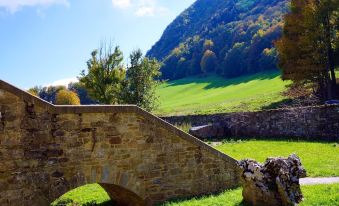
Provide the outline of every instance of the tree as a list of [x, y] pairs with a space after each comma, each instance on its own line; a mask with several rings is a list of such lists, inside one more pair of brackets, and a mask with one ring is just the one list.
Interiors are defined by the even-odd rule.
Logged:
[[80, 105], [80, 100], [77, 94], [74, 92], [64, 89], [59, 91], [58, 91], [56, 95], [56, 102], [54, 102], [58, 105]]
[[317, 0], [316, 3], [317, 9], [318, 23], [320, 28], [322, 28], [322, 32], [324, 37], [324, 41], [326, 52], [326, 70], [330, 72], [331, 80], [331, 88], [332, 92], [335, 92], [336, 86], [335, 66], [337, 65], [335, 59], [339, 59], [339, 55], [335, 58], [336, 45], [339, 38], [338, 34], [339, 30], [339, 0]]
[[95, 100], [103, 104], [115, 104], [119, 103], [119, 97], [121, 90], [121, 85], [123, 80], [125, 79], [126, 73], [122, 63], [123, 59], [123, 55], [121, 51], [117, 45], [113, 51], [111, 46], [104, 45], [98, 50], [94, 50], [91, 55], [91, 59], [87, 63], [87, 73], [83, 70], [78, 78], [83, 87], [87, 90], [90, 97]]
[[47, 87], [43, 87], [39, 92], [39, 97], [44, 100], [53, 104], [57, 103], [56, 102], [56, 95], [58, 91], [66, 89], [66, 87], [62, 86], [49, 86]]
[[39, 97], [39, 94], [42, 89], [40, 87], [36, 86], [34, 87], [29, 89], [26, 91], [32, 95]]
[[204, 51], [208, 50], [212, 50], [214, 46], [214, 42], [211, 40], [205, 40], [203, 45], [203, 49]]
[[97, 102], [93, 100], [93, 99], [89, 97], [87, 90], [78, 82], [74, 83], [70, 83], [68, 86], [68, 90], [75, 92], [79, 96], [81, 104], [82, 105], [86, 105], [97, 104]]
[[215, 71], [215, 70], [217, 63], [217, 58], [214, 52], [210, 50], [206, 50], [204, 53], [203, 57], [202, 57], [200, 65], [202, 72], [206, 74], [206, 73]]
[[246, 56], [247, 50], [248, 50], [244, 42], [239, 43], [239, 42], [234, 44], [233, 48], [229, 50], [224, 59], [223, 64], [223, 76], [224, 76], [228, 78], [233, 78], [241, 75], [246, 74], [247, 65], [243, 62], [247, 62], [243, 60], [244, 56]]
[[284, 80], [292, 80], [295, 85], [304, 86], [311, 85], [315, 91], [320, 94], [322, 98], [327, 99], [333, 98], [333, 94], [335, 85], [334, 62], [333, 56], [334, 50], [332, 42], [336, 41], [337, 35], [332, 35], [338, 31], [338, 27], [333, 23], [338, 16], [338, 1], [330, 0], [292, 0], [291, 5], [291, 12], [285, 16], [285, 24], [282, 38], [275, 43], [279, 54], [279, 66], [282, 70]]
[[128, 67], [121, 96], [124, 103], [137, 105], [147, 110], [147, 111], [151, 111], [157, 107], [157, 103], [158, 98], [156, 94], [156, 88], [160, 82], [156, 79], [160, 77], [160, 64], [154, 59], [150, 59], [143, 56], [142, 52], [139, 49], [132, 52], [130, 56], [130, 66]]

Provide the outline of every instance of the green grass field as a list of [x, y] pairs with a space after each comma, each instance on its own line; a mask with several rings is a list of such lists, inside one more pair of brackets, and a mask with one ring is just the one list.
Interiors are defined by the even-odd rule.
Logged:
[[167, 115], [165, 116], [183, 114], [204, 114], [222, 112], [253, 111], [271, 107], [275, 103], [283, 101], [287, 97], [284, 97], [280, 94], [285, 90], [285, 86], [289, 84], [288, 82], [283, 82], [280, 78], [280, 72], [270, 72], [263, 73], [231, 79], [225, 79], [221, 77], [213, 75], [202, 78], [200, 77], [193, 77], [169, 82], [161, 84], [156, 93], [160, 96], [160, 107], [154, 112], [158, 115]]
[[[302, 191], [304, 195], [304, 201], [299, 206], [334, 206], [339, 205], [339, 184], [334, 184], [332, 185], [321, 185], [303, 186]], [[212, 195], [199, 198], [194, 198], [189, 200], [183, 201], [178, 201], [165, 203], [163, 206], [245, 206], [242, 200], [241, 189], [242, 188], [231, 190], [218, 195]]]
[[[113, 205], [109, 197], [105, 191], [97, 184], [85, 185], [87, 186], [80, 187], [66, 194], [50, 205], [53, 206], [96, 206], [94, 205], [103, 206], [108, 206]], [[241, 188], [238, 189], [226, 191], [220, 194], [216, 195], [211, 195], [198, 198], [194, 198], [186, 200], [169, 201], [161, 206], [240, 206], [245, 205], [242, 201]], [[302, 186], [302, 191], [304, 195], [305, 199], [299, 206], [318, 206], [322, 205], [331, 206], [339, 205], [339, 184], [334, 184], [332, 185], [322, 185]]]
[[248, 141], [234, 141], [226, 143], [216, 147], [220, 151], [234, 158], [239, 160], [248, 158], [256, 160], [260, 162], [264, 162], [267, 157], [280, 157], [278, 156], [286, 157], [293, 153], [297, 154], [301, 159], [302, 163], [306, 170], [308, 176], [313, 177], [324, 177], [339, 176], [339, 143], [328, 143], [308, 142], [300, 141], [296, 142], [282, 141], [250, 140]]

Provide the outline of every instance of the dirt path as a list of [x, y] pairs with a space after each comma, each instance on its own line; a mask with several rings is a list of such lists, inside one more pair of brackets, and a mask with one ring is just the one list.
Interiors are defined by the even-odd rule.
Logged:
[[303, 185], [307, 185], [324, 184], [332, 184], [339, 183], [339, 177], [326, 177], [322, 178], [304, 178], [300, 179], [300, 184]]

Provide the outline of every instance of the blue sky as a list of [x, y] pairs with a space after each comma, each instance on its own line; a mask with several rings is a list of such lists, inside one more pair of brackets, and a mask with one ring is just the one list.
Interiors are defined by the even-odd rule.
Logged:
[[86, 68], [86, 62], [89, 58], [91, 51], [99, 46], [102, 41], [111, 41], [121, 47], [127, 60], [129, 53], [136, 48], [141, 48], [144, 53], [157, 41], [168, 24], [187, 7], [196, 0], [67, 0], [0, 0], [0, 79], [7, 81], [21, 88], [26, 89], [36, 85], [44, 86], [55, 83], [62, 83], [66, 79], [74, 78], [79, 75], [80, 71]]

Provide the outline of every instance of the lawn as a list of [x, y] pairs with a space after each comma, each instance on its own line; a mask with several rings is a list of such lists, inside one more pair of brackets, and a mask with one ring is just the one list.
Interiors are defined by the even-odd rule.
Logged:
[[[299, 206], [331, 206], [339, 205], [339, 184], [334, 184], [332, 185], [321, 185], [303, 186], [302, 191], [304, 195], [304, 201]], [[221, 194], [202, 197], [200, 198], [194, 198], [189, 200], [183, 201], [169, 202], [162, 205], [165, 206], [239, 206], [246, 205], [242, 201], [241, 188], [233, 190], [227, 191]]]
[[234, 141], [226, 143], [215, 148], [230, 156], [234, 158], [239, 160], [247, 158], [254, 159], [260, 162], [264, 162], [267, 157], [274, 157], [281, 156], [286, 157], [293, 153], [297, 154], [301, 159], [302, 163], [307, 171], [307, 175], [313, 177], [324, 177], [339, 176], [339, 144], [337, 143], [314, 142], [294, 141], [278, 141], [256, 140], [252, 140], [248, 141]]
[[[110, 201], [109, 197], [103, 189], [99, 185], [95, 184], [91, 184], [76, 189], [66, 194], [54, 202], [51, 206], [78, 206], [99, 205], [103, 206], [114, 205]], [[237, 189], [226, 191], [224, 193], [185, 200], [169, 202], [162, 205], [163, 206], [237, 206], [246, 205], [242, 203], [241, 187]], [[303, 203], [299, 206], [339, 205], [339, 184], [334, 184], [332, 185], [321, 185], [303, 186], [302, 189], [305, 199]], [[71, 199], [74, 202], [70, 202]]]
[[260, 110], [264, 108], [270, 108], [276, 103], [286, 100], [287, 99], [280, 94], [287, 88], [284, 87], [290, 83], [284, 82], [280, 79], [280, 73], [271, 71], [272, 72], [259, 73], [254, 75], [244, 76], [232, 79], [226, 79], [215, 75], [211, 75], [206, 77], [192, 77], [161, 84], [158, 89], [157, 92], [160, 98], [160, 107], [154, 112], [158, 115], [167, 116], [172, 115], [195, 114], [205, 114], [221, 112], [227, 112], [250, 111]]
[[53, 202], [51, 206], [102, 206], [108, 206], [113, 205], [108, 195], [105, 191], [100, 185], [96, 184], [89, 184], [75, 189], [65, 194], [61, 197]]

